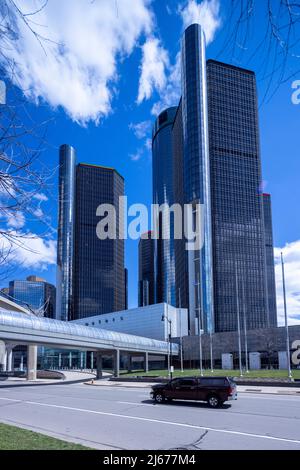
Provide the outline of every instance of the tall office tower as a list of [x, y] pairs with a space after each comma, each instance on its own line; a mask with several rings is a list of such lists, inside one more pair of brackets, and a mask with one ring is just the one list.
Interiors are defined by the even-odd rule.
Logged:
[[155, 298], [155, 269], [154, 265], [155, 259], [155, 240], [151, 237], [152, 233], [151, 231], [142, 235], [139, 244], [139, 307], [149, 305], [156, 303]]
[[263, 196], [264, 218], [265, 247], [266, 253], [267, 286], [268, 292], [269, 325], [269, 327], [277, 327], [277, 314], [276, 291], [275, 277], [274, 264], [274, 251], [273, 236], [272, 215], [272, 211], [271, 198], [270, 194], [265, 193]]
[[[248, 329], [267, 327], [269, 322], [266, 258], [264, 224], [263, 197], [260, 190], [262, 181], [259, 136], [257, 98], [255, 74], [250, 71], [208, 59], [207, 68], [209, 126], [211, 179], [214, 273], [215, 313], [215, 331], [231, 331], [237, 329], [237, 298], [239, 303], [239, 310], [241, 314], [245, 311]], [[270, 296], [274, 297], [274, 292], [269, 292]]]
[[[158, 200], [157, 194], [162, 195], [160, 201], [164, 202], [164, 195], [171, 194], [170, 203], [192, 204], [194, 210], [191, 216], [193, 226], [200, 219], [204, 228], [202, 249], [188, 252], [185, 247], [186, 240], [174, 240], [176, 306], [179, 306], [179, 291], [181, 306], [189, 308], [189, 329], [191, 334], [198, 334], [199, 326], [206, 331], [231, 331], [237, 329], [237, 309], [246, 315], [248, 328], [257, 328], [276, 325], [276, 301], [274, 275], [273, 243], [270, 200], [261, 194], [261, 169], [257, 101], [255, 73], [205, 58], [205, 39], [200, 26], [194, 23], [185, 31], [182, 41], [181, 63], [182, 77], [182, 96], [176, 112], [167, 110], [159, 116], [154, 129], [153, 155], [154, 203]], [[203, 205], [201, 212], [196, 209], [199, 203]], [[159, 288], [159, 274], [154, 284]], [[163, 264], [158, 255], [159, 265], [163, 270]], [[166, 166], [161, 169], [162, 161]]]
[[58, 224], [57, 264], [57, 278], [56, 282], [57, 288], [56, 313], [56, 318], [65, 321], [71, 319], [71, 310], [73, 295], [72, 296], [73, 281], [72, 277], [73, 273], [74, 246], [75, 196], [76, 153], [74, 148], [68, 145], [61, 145], [59, 152], [59, 201]]
[[[166, 204], [171, 207], [174, 203], [174, 171], [172, 145], [172, 128], [177, 110], [177, 106], [167, 109], [161, 113], [154, 124], [152, 140], [153, 195], [153, 204], [161, 205]], [[162, 211], [158, 214], [157, 228], [159, 233], [159, 237], [155, 244], [155, 267], [156, 303], [166, 302], [172, 305], [176, 305], [175, 261], [175, 255], [174, 238], [172, 235], [174, 232], [174, 218], [169, 216], [168, 211]], [[170, 233], [170, 238], [167, 234]]]
[[[181, 55], [182, 65], [182, 118], [183, 140], [184, 202], [193, 206], [193, 227], [197, 223], [203, 226], [203, 243], [200, 250], [192, 250], [187, 252], [188, 260], [188, 281], [190, 328], [190, 333], [199, 333], [200, 328], [206, 331], [212, 331], [214, 327], [213, 282], [212, 248], [211, 217], [210, 165], [209, 160], [208, 121], [206, 77], [205, 38], [200, 25], [194, 24], [186, 29], [182, 41]], [[203, 205], [200, 212], [198, 204]]]
[[[60, 180], [65, 184], [60, 184], [60, 202], [59, 227], [66, 228], [59, 230], [58, 251], [58, 260], [62, 259], [61, 265], [58, 264], [58, 278], [63, 272], [63, 281], [61, 285], [61, 319], [66, 320], [73, 320], [89, 316], [102, 314], [125, 309], [124, 239], [119, 239], [119, 197], [124, 195], [124, 180], [114, 169], [93, 165], [75, 163], [74, 150], [68, 146], [63, 146], [60, 151]], [[114, 206], [116, 213], [116, 239], [109, 239], [101, 240], [97, 237], [96, 228], [101, 218], [96, 215], [97, 209], [101, 204], [110, 204]], [[65, 247], [65, 257], [60, 254], [61, 247]], [[63, 196], [67, 181], [68, 187]]]
[[9, 298], [24, 306], [29, 306], [36, 315], [51, 318], [55, 318], [55, 309], [56, 291], [55, 286], [47, 282], [43, 279], [35, 276], [30, 276], [23, 280], [18, 280], [10, 281], [9, 286]]

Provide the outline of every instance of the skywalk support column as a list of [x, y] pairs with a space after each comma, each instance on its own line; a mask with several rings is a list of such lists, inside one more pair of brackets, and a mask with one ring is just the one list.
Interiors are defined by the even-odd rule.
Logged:
[[145, 352], [144, 365], [144, 370], [146, 373], [149, 372], [149, 353], [147, 352]]
[[102, 355], [101, 351], [97, 351], [96, 356], [96, 377], [97, 379], [101, 379], [103, 376], [103, 370], [102, 359]]
[[120, 351], [117, 349], [118, 350], [114, 351], [113, 362], [114, 362], [113, 366], [114, 372], [114, 377], [119, 377], [120, 361]]
[[8, 348], [7, 346], [7, 371], [10, 372], [13, 370], [13, 349], [10, 345]]
[[36, 380], [37, 376], [37, 346], [35, 345], [28, 345], [27, 348], [27, 380]]

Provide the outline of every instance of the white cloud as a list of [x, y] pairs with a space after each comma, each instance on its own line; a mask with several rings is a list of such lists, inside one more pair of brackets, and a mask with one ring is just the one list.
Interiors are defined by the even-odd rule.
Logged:
[[[221, 26], [220, 11], [220, 4], [219, 0], [204, 0], [198, 3], [196, 0], [190, 0], [179, 7], [179, 13], [182, 19], [184, 29], [193, 23], [200, 23], [205, 33], [207, 44], [211, 43], [215, 36], [216, 31]], [[152, 108], [152, 114], [156, 116], [165, 109], [171, 106], [177, 106], [181, 95], [181, 55], [179, 51], [176, 57], [175, 64], [168, 68], [167, 80], [166, 84], [160, 93], [160, 99]]]
[[169, 59], [167, 51], [162, 46], [159, 39], [150, 36], [142, 47], [142, 52], [143, 56], [142, 61], [137, 102], [139, 104], [143, 101], [150, 98], [154, 90], [161, 92], [166, 85], [166, 70], [169, 65]]
[[176, 55], [176, 60], [174, 65], [170, 66], [169, 71], [168, 77], [166, 85], [160, 94], [160, 100], [153, 105], [151, 112], [154, 116], [157, 116], [165, 109], [172, 106], [177, 106], [179, 102], [181, 94], [181, 56], [180, 52]]
[[13, 233], [21, 238], [15, 238], [15, 243], [11, 249], [10, 244], [6, 238], [0, 235], [0, 252], [3, 253], [10, 251], [7, 260], [6, 258], [6, 263], [10, 265], [16, 265], [23, 268], [34, 268], [44, 270], [50, 265], [55, 265], [56, 263], [57, 252], [56, 247], [56, 241], [49, 239], [44, 239], [37, 235], [29, 232], [23, 234], [19, 230]]
[[136, 124], [132, 123], [129, 125], [129, 129], [133, 131], [135, 135], [138, 139], [142, 139], [148, 136], [151, 130], [152, 126], [152, 123], [149, 119], [148, 121], [144, 121]]
[[13, 228], [15, 229], [19, 229], [24, 227], [25, 223], [25, 218], [24, 214], [20, 211], [18, 211], [13, 213], [12, 213], [7, 216], [7, 225], [9, 229]]
[[144, 150], [142, 147], [138, 149], [135, 153], [130, 155], [130, 159], [134, 162], [135, 162], [139, 161], [142, 157], [144, 152]]
[[[18, 7], [25, 13], [36, 12], [44, 3], [45, 5], [36, 15], [26, 17], [34, 31], [46, 40], [41, 40], [43, 46], [17, 14], [15, 18], [16, 39], [11, 39], [5, 50], [6, 57], [14, 63], [13, 81], [23, 89], [26, 96], [36, 101], [41, 98], [54, 107], [62, 106], [72, 119], [85, 125], [90, 120], [96, 121], [110, 113], [113, 90], [118, 79], [117, 62], [130, 55], [136, 46], [141, 35], [152, 35], [153, 19], [150, 7], [151, 0], [135, 0], [133, 9], [132, 0], [124, 0], [116, 2], [111, 0], [92, 1], [88, 0], [54, 0], [47, 2], [40, 0], [28, 0], [26, 3], [20, 0], [14, 0]], [[151, 78], [152, 71], [148, 76], [144, 66], [140, 98], [149, 94], [148, 86], [160, 86], [162, 82], [162, 70], [157, 80]], [[145, 42], [144, 50], [148, 56], [153, 40]], [[9, 71], [9, 65], [2, 58], [2, 64]], [[158, 48], [160, 55], [164, 53]]]
[[278, 320], [280, 325], [284, 325], [284, 306], [283, 299], [282, 276], [280, 253], [283, 253], [285, 268], [286, 289], [287, 299], [287, 307], [289, 322], [289, 324], [300, 324], [300, 240], [287, 244], [282, 248], [275, 248], [274, 252], [275, 258], [275, 268], [276, 280], [277, 298]]
[[45, 194], [41, 193], [36, 193], [33, 197], [39, 201], [44, 202], [48, 201], [48, 197]]
[[38, 218], [41, 218], [44, 214], [41, 208], [37, 208], [37, 209], [33, 211], [33, 215]]
[[214, 38], [215, 34], [221, 23], [220, 16], [220, 0], [204, 0], [198, 3], [196, 0], [189, 0], [185, 7], [181, 9], [180, 13], [182, 17], [183, 23], [185, 28], [194, 23], [199, 23], [202, 27], [204, 31], [206, 39], [206, 43], [208, 44], [212, 42]]

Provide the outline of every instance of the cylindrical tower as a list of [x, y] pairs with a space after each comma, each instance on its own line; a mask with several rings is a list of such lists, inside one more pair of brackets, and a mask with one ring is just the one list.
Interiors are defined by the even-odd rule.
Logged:
[[186, 29], [183, 37], [181, 50], [182, 58], [182, 109], [183, 131], [184, 175], [184, 197], [185, 203], [194, 205], [193, 217], [201, 216], [196, 211], [198, 204], [202, 205], [203, 238], [204, 242], [200, 251], [188, 251], [189, 295], [190, 327], [191, 333], [198, 333], [199, 325], [206, 331], [211, 331], [213, 327], [214, 310], [213, 305], [213, 280], [212, 257], [211, 210], [209, 153], [206, 70], [205, 37], [200, 24], [193, 24]]
[[[154, 125], [152, 140], [152, 147], [153, 189], [153, 203], [158, 205], [167, 204], [171, 207], [174, 202], [174, 167], [172, 145], [172, 129], [177, 111], [177, 107], [171, 107], [162, 112], [158, 117]], [[167, 220], [160, 212], [159, 217], [159, 240], [156, 240], [155, 257], [155, 295], [157, 303], [163, 302], [167, 302], [175, 306], [176, 302], [175, 267], [174, 237], [173, 239], [174, 227], [173, 217]], [[164, 239], [164, 233], [170, 232], [170, 239]]]
[[58, 226], [57, 263], [57, 290], [56, 313], [56, 318], [67, 322], [71, 317], [72, 295], [72, 278], [73, 266], [74, 244], [75, 185], [76, 159], [75, 149], [71, 146], [65, 144], [60, 147], [59, 154], [59, 203]]

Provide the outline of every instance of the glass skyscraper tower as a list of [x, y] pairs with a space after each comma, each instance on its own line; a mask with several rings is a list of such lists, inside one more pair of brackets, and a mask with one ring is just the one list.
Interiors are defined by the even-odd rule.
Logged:
[[[156, 121], [153, 129], [152, 146], [153, 192], [153, 203], [160, 205], [167, 204], [171, 207], [174, 203], [174, 171], [172, 145], [172, 128], [178, 107], [172, 107], [160, 114]], [[154, 269], [156, 282], [155, 297], [155, 303], [167, 302], [174, 306], [176, 302], [175, 271], [175, 256], [174, 237], [164, 237], [169, 232], [174, 234], [174, 218], [169, 218], [164, 216], [164, 212], [159, 212], [157, 224], [159, 233], [159, 237], [155, 242], [154, 254], [155, 253]]]
[[[276, 325], [276, 301], [272, 228], [270, 198], [261, 193], [262, 182], [256, 83], [254, 72], [205, 58], [205, 38], [200, 26], [194, 23], [185, 31], [182, 41], [181, 63], [182, 77], [182, 96], [174, 117], [169, 124], [169, 132], [161, 145], [153, 148], [153, 162], [154, 194], [162, 192], [165, 186], [174, 185], [169, 191], [173, 198], [171, 203], [193, 204], [193, 225], [200, 216], [196, 209], [198, 204], [202, 204], [202, 222], [204, 222], [203, 247], [198, 251], [187, 252], [182, 242], [174, 240], [176, 307], [179, 303], [178, 292], [181, 292], [181, 306], [189, 308], [189, 327], [191, 335], [199, 333], [199, 322], [204, 331], [233, 331], [237, 329], [237, 298], [240, 306], [240, 312], [244, 311], [247, 319], [247, 327], [253, 329]], [[171, 167], [166, 176], [161, 169], [158, 177], [157, 166], [162, 164], [165, 157]], [[159, 116], [158, 121], [163, 120], [166, 111]]]
[[[124, 180], [115, 169], [100, 166], [80, 163], [76, 165], [74, 148], [65, 145], [60, 148], [59, 205], [58, 256], [58, 289], [57, 316], [63, 320], [71, 320], [125, 309], [125, 298], [124, 240], [119, 238], [119, 197], [124, 195]], [[97, 207], [102, 204], [112, 204], [116, 211], [116, 223], [117, 235], [116, 239], [101, 240], [97, 237], [96, 228], [100, 218], [96, 215]]]

